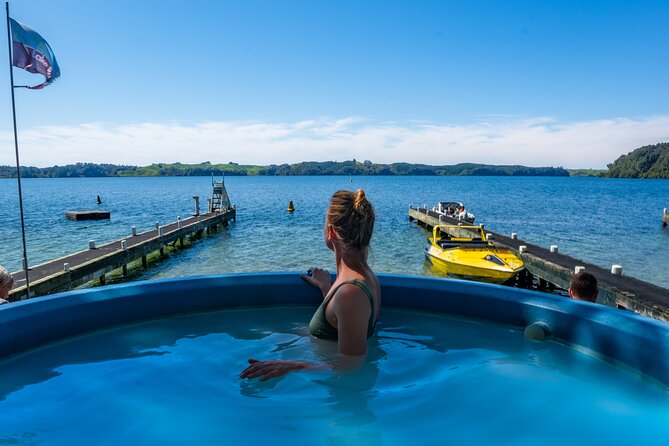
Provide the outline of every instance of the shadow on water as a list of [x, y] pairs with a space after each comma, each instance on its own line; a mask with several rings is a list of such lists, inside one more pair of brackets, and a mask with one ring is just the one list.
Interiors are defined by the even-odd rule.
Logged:
[[376, 387], [381, 365], [387, 354], [377, 341], [370, 347], [368, 360], [358, 369], [345, 374], [334, 374], [328, 378], [313, 381], [328, 391], [328, 396], [325, 401], [329, 404], [333, 414], [332, 423], [334, 429], [326, 435], [328, 444], [358, 444], [373, 445], [382, 444], [382, 437], [376, 425], [378, 417], [371, 407], [373, 400], [380, 394]]

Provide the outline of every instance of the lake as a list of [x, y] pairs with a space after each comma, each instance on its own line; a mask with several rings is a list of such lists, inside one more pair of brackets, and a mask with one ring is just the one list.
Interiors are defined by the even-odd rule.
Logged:
[[[489, 230], [506, 234], [516, 231], [521, 239], [540, 246], [559, 245], [560, 252], [609, 269], [612, 264], [622, 265], [626, 274], [669, 289], [669, 231], [661, 227], [662, 208], [669, 207], [669, 180], [606, 179], [579, 177], [228, 177], [225, 181], [231, 200], [237, 207], [237, 222], [170, 256], [149, 269], [136, 271], [131, 277], [135, 280], [221, 273], [281, 271], [304, 271], [313, 265], [334, 269], [333, 257], [323, 244], [322, 233], [325, 211], [330, 195], [338, 189], [364, 189], [378, 214], [370, 257], [371, 266], [378, 272], [424, 275], [431, 273], [425, 264], [423, 251], [428, 231], [408, 221], [408, 204], [434, 206], [439, 201], [462, 201]], [[143, 231], [191, 214], [194, 208], [192, 196], [200, 195], [202, 208], [206, 208], [206, 199], [211, 193], [211, 179], [207, 177], [134, 177], [130, 178], [90, 178], [24, 179], [23, 188], [29, 263], [34, 265], [86, 248], [92, 238], [99, 244], [129, 235], [131, 225]], [[0, 244], [0, 263], [12, 271], [20, 269], [22, 254], [17, 186], [15, 179], [0, 179]], [[65, 218], [65, 210], [99, 209], [111, 211], [111, 219], [104, 221], [70, 221]], [[297, 210], [290, 214], [286, 210], [291, 199]], [[95, 202], [99, 194], [104, 202], [100, 207]]]

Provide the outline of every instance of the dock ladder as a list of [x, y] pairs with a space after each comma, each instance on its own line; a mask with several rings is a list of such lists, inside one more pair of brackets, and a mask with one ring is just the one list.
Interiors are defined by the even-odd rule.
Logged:
[[209, 200], [209, 213], [218, 212], [224, 212], [230, 209], [231, 205], [227, 191], [225, 187], [224, 180], [224, 176], [221, 182], [216, 182], [212, 174], [212, 196]]

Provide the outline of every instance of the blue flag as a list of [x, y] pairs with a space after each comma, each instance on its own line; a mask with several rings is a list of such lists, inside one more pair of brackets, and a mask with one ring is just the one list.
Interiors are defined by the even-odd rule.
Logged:
[[13, 51], [12, 65], [32, 73], [41, 74], [45, 77], [44, 83], [26, 88], [35, 89], [40, 89], [50, 84], [60, 76], [60, 69], [52, 50], [46, 41], [36, 32], [30, 28], [10, 18], [12, 41], [12, 53]]

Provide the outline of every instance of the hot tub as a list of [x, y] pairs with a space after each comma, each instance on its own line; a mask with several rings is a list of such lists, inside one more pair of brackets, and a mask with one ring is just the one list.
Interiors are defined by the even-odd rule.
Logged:
[[[357, 370], [295, 373], [262, 383], [238, 378], [248, 359], [295, 359], [324, 363], [336, 356], [336, 344], [309, 338], [305, 326], [321, 299], [320, 293], [293, 273], [198, 277], [127, 284], [71, 292], [5, 306], [0, 311], [3, 341], [0, 347], [0, 442], [52, 444], [235, 444], [246, 442], [325, 444], [386, 444], [503, 443], [524, 444], [661, 443], [669, 438], [669, 332], [666, 324], [626, 312], [530, 291], [477, 283], [430, 278], [381, 275], [383, 308], [365, 363]], [[545, 328], [548, 337], [544, 342], [525, 339], [522, 331], [532, 323]]]

